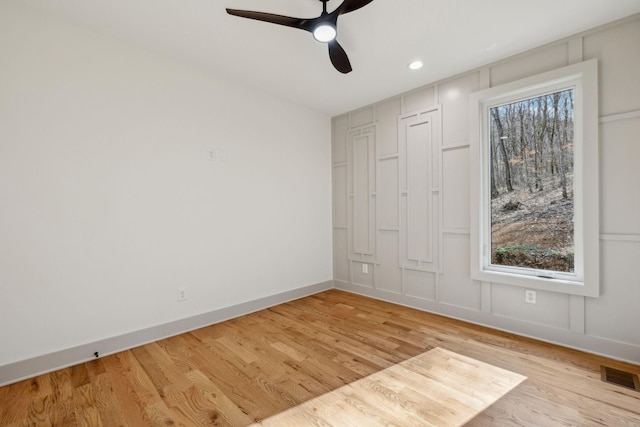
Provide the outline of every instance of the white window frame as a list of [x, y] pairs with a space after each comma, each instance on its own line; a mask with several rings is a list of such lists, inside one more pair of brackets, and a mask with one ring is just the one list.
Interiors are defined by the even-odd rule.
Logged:
[[[470, 176], [471, 246], [470, 251], [472, 279], [480, 281], [593, 297], [600, 296], [599, 275], [599, 185], [598, 162], [598, 65], [595, 59], [565, 67], [524, 79], [473, 93], [470, 97]], [[490, 130], [489, 110], [494, 107], [571, 88], [574, 90], [574, 273], [552, 272], [541, 270], [491, 265], [490, 235], [491, 231], [489, 156]]]

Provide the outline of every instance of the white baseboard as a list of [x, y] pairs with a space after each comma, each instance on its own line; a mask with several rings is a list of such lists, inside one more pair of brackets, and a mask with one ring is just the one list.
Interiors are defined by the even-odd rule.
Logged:
[[186, 318], [117, 336], [16, 362], [0, 366], [0, 386], [6, 385], [88, 361], [94, 358], [93, 354], [97, 351], [101, 357], [119, 352], [220, 322], [251, 313], [283, 303], [334, 288], [334, 282], [330, 280], [325, 282], [307, 286], [289, 291]]

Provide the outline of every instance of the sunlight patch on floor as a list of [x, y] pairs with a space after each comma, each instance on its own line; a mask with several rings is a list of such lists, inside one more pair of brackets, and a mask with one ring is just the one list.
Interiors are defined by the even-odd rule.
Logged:
[[483, 411], [527, 378], [526, 377], [438, 347], [427, 352], [318, 397], [264, 420], [255, 426], [295, 426], [308, 425], [341, 426], [408, 425], [461, 426]]

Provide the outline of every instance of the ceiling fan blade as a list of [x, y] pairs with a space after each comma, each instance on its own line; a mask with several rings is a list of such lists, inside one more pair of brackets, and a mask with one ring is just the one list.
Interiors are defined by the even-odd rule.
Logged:
[[304, 19], [291, 17], [268, 13], [252, 11], [232, 9], [227, 8], [226, 10], [228, 14], [240, 17], [272, 23], [276, 24], [309, 31], [309, 19]]
[[351, 12], [359, 9], [367, 5], [374, 0], [346, 0], [337, 8], [340, 10], [339, 14], [343, 14]]
[[328, 43], [329, 53], [330, 59], [335, 68], [341, 73], [346, 74], [352, 71], [351, 65], [347, 55], [344, 49], [343, 49], [335, 39]]

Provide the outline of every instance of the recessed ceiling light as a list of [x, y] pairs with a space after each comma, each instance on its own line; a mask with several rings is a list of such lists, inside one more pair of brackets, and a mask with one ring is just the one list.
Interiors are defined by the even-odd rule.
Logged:
[[417, 70], [423, 67], [423, 62], [418, 60], [411, 62], [408, 66], [409, 69], [413, 70]]

